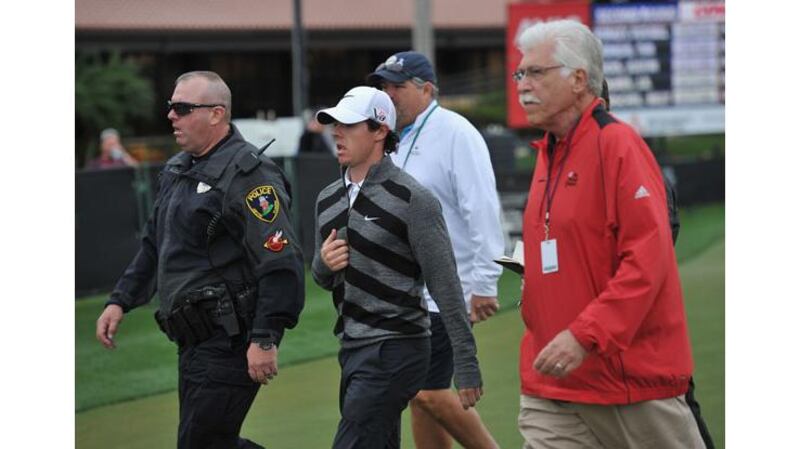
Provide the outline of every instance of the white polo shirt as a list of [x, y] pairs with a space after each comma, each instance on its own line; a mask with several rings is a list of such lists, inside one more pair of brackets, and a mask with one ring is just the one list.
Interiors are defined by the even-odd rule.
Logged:
[[349, 167], [345, 170], [344, 180], [348, 195], [351, 209], [359, 193], [364, 180], [356, 183], [351, 181], [350, 176], [350, 171]]
[[[471, 295], [497, 296], [497, 283], [503, 268], [492, 260], [503, 255], [504, 250], [504, 240], [500, 217], [501, 213], [494, 174], [487, 146], [481, 135], [470, 122], [457, 113], [443, 108], [434, 100], [416, 119], [410, 130], [403, 134], [397, 151], [391, 154], [394, 164], [405, 170], [435, 195], [442, 205], [444, 217], [452, 245], [468, 309]], [[430, 311], [438, 312], [438, 308], [425, 288], [425, 295]], [[419, 132], [412, 149], [411, 144]], [[429, 118], [422, 124], [429, 112]]]

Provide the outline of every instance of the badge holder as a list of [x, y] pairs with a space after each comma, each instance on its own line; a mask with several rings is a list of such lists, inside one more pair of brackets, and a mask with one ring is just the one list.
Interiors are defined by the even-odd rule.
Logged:
[[557, 243], [556, 239], [550, 239], [549, 232], [549, 211], [545, 218], [545, 238], [541, 243], [541, 252], [542, 274], [548, 274], [558, 272], [559, 266], [558, 262]]

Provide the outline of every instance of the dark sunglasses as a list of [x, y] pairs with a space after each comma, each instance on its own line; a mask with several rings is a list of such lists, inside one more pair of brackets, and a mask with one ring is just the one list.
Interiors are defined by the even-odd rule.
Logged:
[[191, 113], [194, 109], [199, 108], [225, 107], [221, 104], [199, 104], [183, 102], [177, 102], [167, 101], [168, 107], [168, 111], [173, 110], [179, 116], [185, 116]]

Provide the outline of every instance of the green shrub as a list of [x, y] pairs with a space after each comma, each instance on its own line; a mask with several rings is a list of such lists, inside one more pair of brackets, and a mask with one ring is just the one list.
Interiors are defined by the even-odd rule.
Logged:
[[152, 119], [152, 113], [155, 97], [153, 87], [150, 81], [141, 75], [139, 66], [131, 60], [124, 59], [116, 52], [105, 58], [99, 54], [76, 53], [75, 70], [76, 151], [76, 161], [80, 163], [94, 156], [96, 151], [94, 144], [100, 131], [105, 128], [115, 128], [124, 135], [132, 131], [132, 124], [137, 121], [148, 122]]

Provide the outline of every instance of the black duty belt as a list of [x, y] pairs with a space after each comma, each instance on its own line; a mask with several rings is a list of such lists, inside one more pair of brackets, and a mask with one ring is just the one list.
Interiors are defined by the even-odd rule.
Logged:
[[207, 340], [221, 329], [229, 336], [233, 337], [242, 334], [242, 329], [247, 329], [246, 318], [251, 307], [247, 300], [252, 297], [252, 289], [245, 289], [234, 296], [237, 300], [233, 301], [224, 285], [209, 286], [183, 293], [173, 306], [172, 310], [166, 318], [160, 311], [156, 311], [155, 318], [160, 328], [170, 340], [176, 342], [179, 346], [188, 345], [195, 345]]

